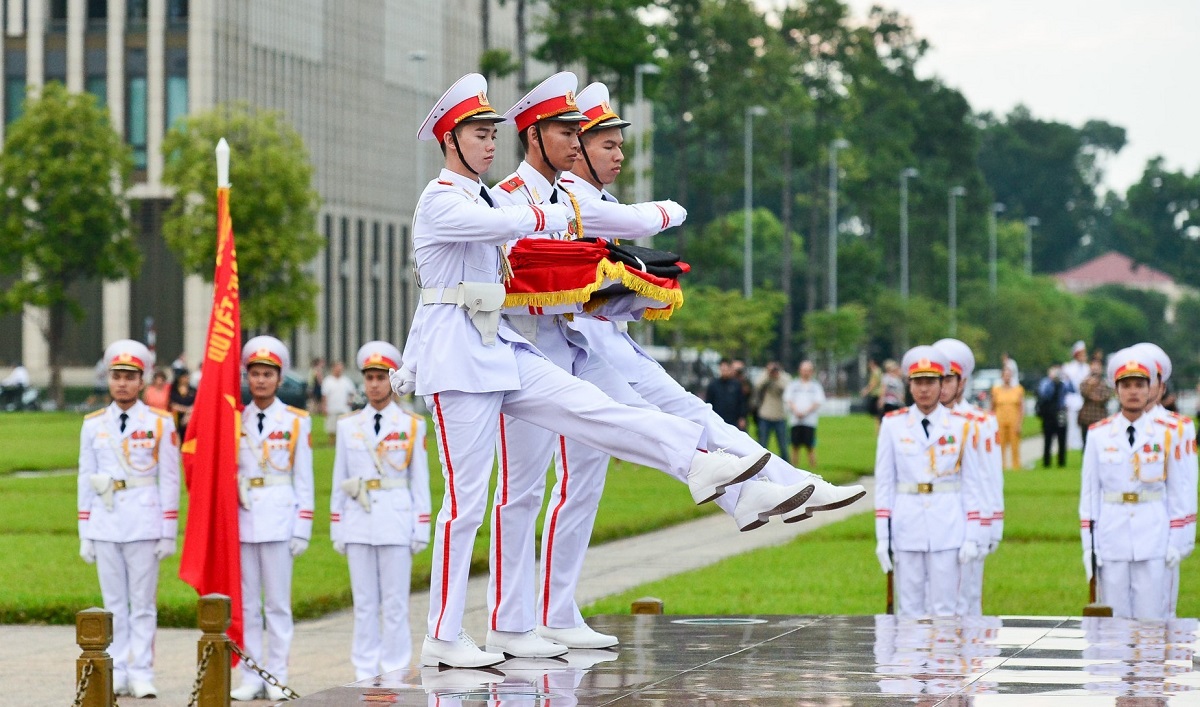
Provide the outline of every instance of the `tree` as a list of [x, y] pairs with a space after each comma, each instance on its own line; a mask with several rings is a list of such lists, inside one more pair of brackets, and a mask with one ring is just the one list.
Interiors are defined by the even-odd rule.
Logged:
[[0, 229], [0, 274], [15, 276], [15, 282], [0, 298], [0, 311], [15, 312], [26, 306], [46, 307], [48, 315], [40, 328], [49, 348], [50, 395], [60, 407], [64, 401], [61, 376], [64, 332], [68, 317], [82, 318], [82, 308], [68, 291], [73, 283], [91, 279], [116, 280], [137, 275], [141, 258], [129, 230], [125, 194], [132, 166], [132, 152], [111, 127], [107, 114], [90, 94], [70, 94], [61, 83], [51, 82], [26, 100], [23, 115], [9, 126], [0, 160], [2, 219]]
[[269, 329], [277, 336], [287, 336], [297, 325], [314, 323], [318, 284], [305, 267], [319, 252], [324, 241], [315, 229], [320, 197], [312, 186], [313, 169], [300, 135], [275, 111], [261, 111], [245, 104], [234, 104], [189, 117], [171, 129], [163, 143], [163, 151], [168, 157], [162, 180], [179, 191], [164, 220], [164, 236], [185, 270], [212, 279], [215, 251], [216, 166], [213, 151], [218, 140], [225, 136], [231, 148], [230, 180], [232, 184], [231, 215], [238, 241], [239, 287], [241, 295], [243, 325], [249, 330]]
[[664, 333], [677, 347], [686, 346], [713, 349], [729, 356], [737, 356], [750, 360], [762, 360], [775, 337], [778, 317], [783, 305], [782, 295], [776, 291], [758, 289], [750, 300], [745, 299], [740, 291], [702, 287], [688, 288], [684, 306], [676, 311], [669, 320], [655, 322], [656, 331]]
[[580, 88], [592, 80], [606, 81], [614, 99], [632, 99], [632, 82], [638, 65], [650, 62], [653, 58], [650, 31], [642, 22], [641, 14], [652, 0], [548, 0], [548, 9], [536, 28], [544, 40], [534, 51], [535, 58], [554, 65], [559, 71], [574, 63], [581, 63], [585, 69]]

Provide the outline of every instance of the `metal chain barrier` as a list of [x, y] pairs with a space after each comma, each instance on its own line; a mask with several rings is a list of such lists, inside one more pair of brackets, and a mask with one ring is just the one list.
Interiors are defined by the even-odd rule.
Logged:
[[94, 663], [89, 659], [83, 670], [74, 700], [71, 707], [80, 707], [89, 685], [91, 677], [94, 671]]
[[273, 675], [261, 667], [252, 659], [234, 642], [230, 640], [229, 645], [230, 649], [253, 671], [264, 680], [267, 685], [280, 688], [287, 700], [299, 699], [300, 695], [289, 687], [283, 684]]
[[192, 690], [189, 697], [188, 707], [195, 707], [199, 696], [201, 685], [207, 672], [210, 658], [215, 649], [212, 644], [208, 644], [204, 648], [198, 665], [197, 674]]

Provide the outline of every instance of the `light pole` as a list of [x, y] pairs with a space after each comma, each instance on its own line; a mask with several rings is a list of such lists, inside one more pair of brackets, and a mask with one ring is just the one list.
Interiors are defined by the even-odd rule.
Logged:
[[744, 250], [743, 277], [743, 294], [745, 299], [750, 299], [752, 295], [752, 283], [753, 269], [752, 230], [751, 226], [752, 214], [753, 174], [753, 117], [758, 116], [765, 116], [768, 112], [762, 105], [746, 106], [744, 126]]
[[994, 202], [989, 212], [989, 287], [991, 295], [995, 295], [997, 288], [997, 215], [1005, 211], [1005, 204], [998, 202]]
[[1032, 255], [1033, 229], [1040, 225], [1040, 219], [1034, 215], [1025, 219], [1026, 231], [1025, 266], [1026, 275], [1031, 277], [1033, 272]]
[[638, 123], [635, 134], [636, 142], [635, 202], [648, 202], [651, 198], [648, 192], [648, 169], [651, 161], [646, 153], [646, 133], [650, 128], [648, 116], [649, 112], [644, 102], [644, 83], [643, 78], [645, 74], [656, 75], [661, 73], [661, 68], [655, 64], [644, 63], [635, 66], [635, 102], [637, 106]]
[[[416, 153], [414, 163], [415, 172], [413, 205], [418, 202], [423, 189], [422, 181], [425, 177], [425, 162], [424, 158], [425, 152], [423, 143], [417, 140], [415, 149]], [[428, 53], [424, 50], [413, 50], [408, 53], [408, 60], [413, 64], [415, 75], [420, 76], [421, 65], [428, 59]], [[413, 85], [421, 85], [417, 82]], [[416, 120], [420, 121], [419, 115]]]
[[918, 169], [910, 167], [901, 171], [900, 176], [900, 294], [903, 301], [907, 302], [910, 292], [909, 272], [908, 209], [908, 179], [919, 177]]
[[948, 193], [949, 229], [949, 299], [950, 321], [950, 335], [954, 336], [956, 332], [957, 304], [957, 256], [956, 211], [957, 199], [966, 195], [966, 189], [961, 186], [953, 186]]
[[839, 138], [831, 141], [829, 145], [829, 203], [827, 282], [828, 282], [827, 307], [828, 311], [836, 311], [838, 305], [837, 290], [837, 220], [838, 198], [838, 163], [837, 156], [838, 150], [848, 148], [850, 144], [847, 140]]

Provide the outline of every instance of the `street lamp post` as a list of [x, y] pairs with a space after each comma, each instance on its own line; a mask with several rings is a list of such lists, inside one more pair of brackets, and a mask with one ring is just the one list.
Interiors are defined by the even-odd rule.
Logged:
[[767, 110], [763, 106], [753, 105], [747, 107], [745, 111], [744, 132], [744, 250], [743, 277], [743, 294], [745, 299], [750, 299], [752, 295], [753, 257], [751, 220], [752, 220], [753, 172], [753, 118], [767, 115]]
[[956, 207], [958, 198], [965, 196], [966, 192], [965, 188], [961, 186], [955, 186], [950, 189], [948, 195], [949, 227], [949, 265], [948, 269], [949, 289], [950, 331], [951, 336], [956, 335], [957, 303], [957, 258]]
[[994, 202], [989, 212], [989, 289], [991, 294], [995, 295], [997, 288], [997, 215], [1005, 211], [1005, 204], [998, 202]]
[[837, 229], [838, 189], [838, 163], [837, 156], [838, 150], [848, 148], [850, 144], [847, 140], [839, 138], [831, 141], [829, 145], [829, 205], [827, 283], [828, 281], [827, 305], [828, 311], [836, 311], [838, 305], [837, 284]]
[[907, 179], [919, 177], [918, 169], [910, 167], [901, 171], [900, 176], [900, 294], [903, 301], [907, 302], [910, 292], [909, 267], [909, 246], [908, 191]]
[[644, 83], [643, 78], [645, 74], [656, 75], [661, 73], [661, 69], [658, 65], [646, 63], [635, 66], [635, 102], [637, 106], [637, 112], [638, 124], [635, 132], [637, 161], [635, 173], [635, 201], [642, 203], [650, 201], [648, 173], [651, 160], [647, 152], [647, 132], [652, 128], [649, 124], [648, 110], [644, 100]]
[[[423, 142], [417, 141], [415, 145], [416, 157], [414, 161], [415, 175], [413, 205], [419, 200], [423, 187], [422, 181], [425, 177], [425, 151]], [[414, 70], [419, 77], [421, 66], [428, 58], [428, 53], [423, 50], [413, 50], [408, 53], [408, 59], [414, 66]], [[416, 120], [420, 121], [419, 115]]]
[[1040, 219], [1034, 215], [1025, 220], [1026, 229], [1025, 268], [1026, 275], [1031, 277], [1033, 273], [1032, 256], [1033, 229], [1040, 225]]

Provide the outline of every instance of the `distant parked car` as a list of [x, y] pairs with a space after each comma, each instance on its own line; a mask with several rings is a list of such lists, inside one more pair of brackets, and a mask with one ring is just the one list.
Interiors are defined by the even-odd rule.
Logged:
[[991, 393], [992, 387], [1001, 382], [1001, 370], [997, 368], [975, 370], [970, 383], [970, 387], [965, 397], [971, 403], [981, 408], [990, 409]]
[[[287, 405], [307, 410], [308, 390], [307, 384], [304, 379], [290, 371], [284, 374], [283, 380], [277, 392], [277, 397]], [[243, 379], [241, 390], [242, 404], [250, 403], [251, 399], [248, 383]]]

